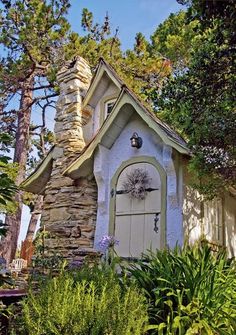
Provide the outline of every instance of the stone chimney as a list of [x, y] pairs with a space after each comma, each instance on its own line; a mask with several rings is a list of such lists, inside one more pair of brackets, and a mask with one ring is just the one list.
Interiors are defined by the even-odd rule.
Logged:
[[58, 147], [63, 148], [64, 154], [66, 156], [72, 152], [81, 151], [85, 145], [82, 131], [82, 127], [86, 122], [88, 118], [87, 114], [82, 113], [82, 101], [88, 89], [92, 75], [88, 63], [83, 58], [79, 57], [60, 71], [57, 76], [60, 87], [60, 95], [57, 104], [57, 111], [55, 121], [55, 126], [54, 130], [56, 139], [56, 143]]
[[48, 255], [55, 253], [71, 260], [77, 260], [85, 255], [93, 252], [93, 243], [96, 220], [97, 202], [97, 187], [94, 179], [81, 178], [80, 180], [73, 180], [63, 175], [63, 172], [70, 162], [81, 152], [85, 145], [82, 128], [91, 116], [91, 111], [82, 111], [82, 100], [89, 86], [91, 78], [91, 72], [89, 66], [83, 58], [79, 57], [65, 67], [58, 74], [58, 80], [60, 87], [60, 94], [57, 104], [57, 111], [55, 119], [55, 131], [56, 143], [52, 152], [53, 158], [53, 162], [51, 176], [45, 189], [44, 206], [41, 221], [42, 229], [46, 232], [45, 237], [45, 254]]

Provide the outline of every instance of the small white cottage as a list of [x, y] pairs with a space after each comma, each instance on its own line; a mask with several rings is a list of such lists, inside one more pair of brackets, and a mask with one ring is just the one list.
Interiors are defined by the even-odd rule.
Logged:
[[112, 68], [102, 58], [92, 79], [89, 65], [79, 56], [75, 61], [63, 68], [58, 75], [60, 90], [55, 121], [55, 133], [56, 143], [47, 156], [34, 172], [23, 184], [25, 190], [44, 195], [44, 206], [41, 220], [41, 224], [47, 233], [45, 242], [47, 250], [59, 253], [70, 259], [75, 259], [99, 249], [99, 242], [104, 235], [113, 235], [120, 242], [115, 251], [124, 258], [138, 258], [148, 249], [154, 250], [183, 244], [185, 240], [191, 243], [203, 236], [215, 245], [227, 247], [230, 256], [236, 255], [236, 195], [228, 193], [222, 198], [210, 203], [203, 203], [197, 192], [190, 187], [187, 166], [189, 152], [185, 142], [179, 135], [147, 109], [134, 94], [123, 83]]

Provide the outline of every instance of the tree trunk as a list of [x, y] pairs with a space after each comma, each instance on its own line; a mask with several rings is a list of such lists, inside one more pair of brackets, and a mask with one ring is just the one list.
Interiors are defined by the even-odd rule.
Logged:
[[28, 228], [25, 240], [26, 241], [32, 242], [34, 237], [35, 232], [38, 220], [41, 214], [43, 203], [43, 195], [38, 195], [35, 201], [34, 208], [31, 214], [31, 218], [30, 219]]
[[31, 216], [25, 240], [22, 243], [21, 248], [21, 252], [20, 257], [26, 260], [27, 261], [27, 265], [31, 265], [32, 257], [34, 253], [34, 249], [33, 240], [38, 220], [41, 214], [43, 203], [43, 197], [42, 195], [38, 195], [35, 201], [34, 208], [31, 214]]
[[[31, 114], [31, 109], [33, 97], [33, 78], [29, 78], [21, 92], [20, 108], [18, 114], [18, 121], [16, 133], [16, 139], [14, 157], [13, 161], [18, 164], [18, 172], [17, 177], [15, 182], [18, 187], [24, 179], [25, 175], [28, 152], [29, 138], [29, 133]], [[22, 191], [19, 190], [15, 196], [15, 201], [17, 205], [16, 211], [12, 214], [7, 214], [6, 217], [5, 222], [8, 226], [7, 234], [5, 238], [3, 238], [0, 249], [3, 257], [6, 259], [7, 263], [11, 262], [11, 261], [15, 256], [20, 228], [22, 209], [23, 204], [22, 197]]]

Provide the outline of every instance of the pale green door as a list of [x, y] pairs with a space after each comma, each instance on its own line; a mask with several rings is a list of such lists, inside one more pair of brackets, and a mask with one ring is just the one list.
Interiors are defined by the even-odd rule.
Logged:
[[[115, 223], [115, 238], [119, 241], [119, 245], [115, 249], [118, 255], [122, 257], [140, 258], [141, 254], [149, 249], [153, 250], [160, 249], [161, 243], [161, 200], [161, 179], [158, 171], [152, 164], [146, 163], [138, 163], [127, 166], [121, 173], [118, 179], [116, 190]], [[135, 169], [140, 169], [147, 172], [150, 179], [150, 185], [147, 189], [146, 195], [144, 199], [137, 199], [124, 192], [123, 187], [125, 181], [127, 177]]]

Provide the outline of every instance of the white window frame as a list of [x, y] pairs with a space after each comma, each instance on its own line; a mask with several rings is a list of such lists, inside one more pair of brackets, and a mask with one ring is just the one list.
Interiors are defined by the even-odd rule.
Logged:
[[106, 101], [105, 100], [104, 107], [104, 120], [109, 116], [111, 111], [110, 111], [108, 114], [108, 106], [109, 104], [113, 104], [112, 108], [110, 109], [112, 110], [113, 107], [117, 99], [115, 98], [111, 99], [110, 99]]

